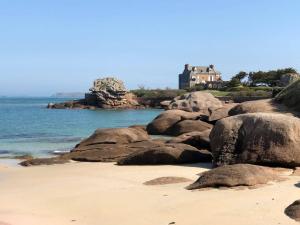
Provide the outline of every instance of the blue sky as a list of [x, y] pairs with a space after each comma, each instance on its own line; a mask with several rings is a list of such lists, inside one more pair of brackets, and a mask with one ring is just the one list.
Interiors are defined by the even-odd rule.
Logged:
[[131, 89], [141, 85], [151, 88], [177, 87], [177, 78], [185, 63], [200, 65], [214, 64], [222, 72], [224, 80], [241, 70], [251, 71], [260, 70], [267, 70], [285, 67], [294, 67], [300, 71], [300, 0], [294, 0], [197, 0], [123, 0], [98, 1], [86, 0], [0, 0], [0, 95], [19, 95], [46, 96], [57, 92], [87, 91], [93, 80], [101, 76], [114, 75], [125, 81], [127, 87]]

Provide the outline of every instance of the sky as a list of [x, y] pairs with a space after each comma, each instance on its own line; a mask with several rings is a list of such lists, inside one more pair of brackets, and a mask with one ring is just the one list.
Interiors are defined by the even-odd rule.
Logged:
[[233, 75], [241, 70], [248, 71], [267, 70], [290, 67], [300, 70], [300, 0], [294, 0], [139, 0], [38, 0], [0, 0], [0, 96], [48, 96], [58, 92], [84, 92], [88, 90], [94, 79], [109, 76], [114, 76], [124, 81], [127, 88], [132, 89], [142, 86], [152, 88], [178, 88], [178, 74], [182, 72], [186, 63], [199, 66], [213, 64], [222, 74], [224, 80], [228, 80]]

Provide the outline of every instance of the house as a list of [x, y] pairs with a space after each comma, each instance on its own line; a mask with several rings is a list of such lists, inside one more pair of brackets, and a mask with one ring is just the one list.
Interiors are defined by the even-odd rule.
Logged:
[[216, 70], [215, 69], [214, 65], [206, 66], [192, 66], [188, 64], [186, 64], [184, 68], [184, 71], [180, 74], [179, 75], [179, 89], [183, 89], [190, 88], [196, 85], [204, 85], [208, 83], [210, 83], [222, 81], [221, 77], [221, 73]]

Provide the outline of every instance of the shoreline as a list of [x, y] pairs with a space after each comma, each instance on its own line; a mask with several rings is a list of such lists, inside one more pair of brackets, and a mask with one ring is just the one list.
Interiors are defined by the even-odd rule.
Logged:
[[78, 163], [74, 162], [60, 165], [29, 167], [30, 168], [7, 166], [3, 166], [0, 161], [1, 196], [0, 215], [0, 223], [12, 225], [53, 225], [80, 224], [97, 225], [105, 221], [105, 225], [113, 225], [117, 224], [130, 225], [137, 224], [141, 225], [168, 224], [172, 223], [189, 225], [202, 224], [213, 225], [221, 223], [227, 225], [246, 225], [299, 224], [284, 215], [284, 209], [299, 196], [299, 190], [297, 186], [300, 177], [290, 175], [288, 180], [254, 189], [235, 190], [231, 189], [214, 189], [198, 191], [189, 191], [185, 189], [189, 182], [174, 184], [149, 186], [142, 184], [152, 179], [165, 176], [178, 176], [193, 180], [197, 179], [199, 173], [207, 170], [208, 164], [195, 164], [166, 166], [117, 166], [113, 163]]

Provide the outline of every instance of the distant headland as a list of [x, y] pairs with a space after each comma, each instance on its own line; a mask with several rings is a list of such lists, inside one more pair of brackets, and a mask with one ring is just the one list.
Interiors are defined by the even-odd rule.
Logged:
[[59, 92], [57, 93], [56, 93], [50, 96], [50, 97], [57, 98], [84, 98], [85, 94], [86, 93], [78, 92]]

